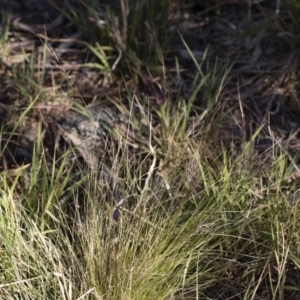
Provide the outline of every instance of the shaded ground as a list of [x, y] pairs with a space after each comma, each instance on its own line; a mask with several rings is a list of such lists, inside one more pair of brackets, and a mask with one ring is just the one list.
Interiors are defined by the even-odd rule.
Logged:
[[[273, 145], [273, 135], [282, 140], [282, 146], [294, 157], [298, 150], [299, 108], [299, 93], [297, 67], [297, 52], [290, 48], [292, 37], [283, 27], [289, 16], [282, 6], [276, 19], [276, 4], [271, 1], [263, 1], [258, 5], [239, 4], [234, 1], [228, 1], [219, 6], [219, 15], [209, 5], [185, 6], [179, 10], [173, 9], [173, 17], [179, 24], [179, 29], [199, 63], [207, 49], [204, 67], [208, 70], [214, 69], [214, 58], [218, 57], [219, 72], [233, 65], [219, 98], [222, 102], [220, 106], [221, 112], [233, 108], [227, 122], [218, 133], [222, 141], [234, 138], [243, 142], [264, 123], [265, 129], [258, 141], [260, 151], [264, 151]], [[87, 61], [94, 62], [93, 56], [81, 42], [84, 38], [73, 25], [60, 14], [46, 1], [2, 1], [2, 7], [12, 10], [10, 28], [7, 45], [2, 49], [1, 60], [1, 80], [2, 84], [0, 94], [3, 112], [9, 112], [22, 107], [28, 101], [20, 96], [20, 88], [13, 77], [18, 75], [11, 71], [16, 67], [26, 68], [26, 60], [32, 59], [31, 52], [35, 50], [33, 70], [28, 70], [19, 76], [37, 78], [41, 86], [35, 87], [28, 82], [28, 92], [38, 93], [42, 90], [52, 101], [51, 105], [45, 103], [42, 96], [34, 107], [36, 121], [53, 113], [58, 120], [71, 105], [69, 97], [84, 105], [93, 104], [102, 106], [105, 101], [111, 102], [119, 98], [119, 89], [127, 90], [125, 86], [110, 76], [104, 76], [95, 70], [82, 66]], [[187, 50], [176, 34], [174, 34], [170, 54], [165, 60], [170, 69], [169, 78], [175, 80], [175, 86], [181, 86], [182, 95], [187, 98], [193, 90], [193, 72], [196, 68]], [[163, 96], [149, 75], [143, 74], [139, 81], [140, 92], [145, 93], [152, 99], [154, 104], [164, 102]], [[217, 93], [212, 90], [210, 95], [198, 93], [196, 106], [214, 105], [205, 103]], [[171, 70], [174, 65], [174, 55], [178, 56], [180, 64], [184, 69], [179, 80]], [[45, 43], [48, 47], [47, 59], [44, 69], [40, 67], [44, 59]], [[136, 89], [138, 82], [129, 78], [126, 85]], [[31, 128], [24, 128], [25, 131], [32, 131], [32, 119], [29, 123]], [[42, 120], [46, 126], [48, 120]], [[25, 77], [17, 80], [26, 81]], [[221, 78], [224, 74], [216, 74]]]
[[[286, 33], [280, 26], [279, 21], [289, 18], [287, 12], [281, 11], [280, 20], [274, 20], [275, 4], [266, 3], [264, 9], [253, 6], [249, 17], [247, 19], [248, 9], [247, 5], [228, 4], [221, 7], [221, 13], [219, 17], [210, 18], [201, 14], [201, 8], [199, 12], [200, 16], [194, 15], [195, 20], [191, 22], [191, 16], [187, 17], [188, 21], [182, 25], [186, 40], [195, 54], [200, 60], [208, 44], [208, 55], [219, 57], [219, 63], [224, 64], [228, 60], [228, 66], [233, 63], [229, 77], [225, 83], [225, 87], [222, 92], [222, 98], [226, 100], [225, 106], [236, 107], [233, 111], [227, 128], [239, 136], [253, 133], [262, 124], [270, 125], [272, 132], [267, 132], [263, 134], [267, 139], [269, 134], [275, 134], [276, 137], [283, 138], [283, 143], [288, 141], [290, 149], [294, 155], [298, 150], [297, 132], [299, 128], [299, 92], [297, 68], [298, 64], [296, 51], [289, 49], [288, 44], [284, 39]], [[178, 51], [184, 57], [188, 56], [187, 51], [183, 48]], [[292, 132], [294, 140], [288, 139]], [[242, 110], [239, 102], [242, 102]], [[268, 148], [267, 144], [262, 146]]]
[[[103, 75], [94, 68], [86, 67], [85, 62], [97, 62], [86, 44], [82, 43], [84, 37], [81, 32], [46, 1], [0, 1], [0, 7], [4, 10], [12, 10], [11, 16], [3, 12], [2, 17], [2, 37], [8, 40], [0, 46], [0, 118], [3, 130], [2, 145], [9, 139], [11, 128], [18, 127], [19, 135], [14, 138], [2, 157], [1, 170], [9, 169], [21, 164], [31, 162], [32, 146], [37, 135], [38, 125], [42, 124], [45, 147], [49, 149], [49, 160], [54, 149], [62, 155], [65, 151], [67, 135], [73, 144], [84, 141], [89, 137], [88, 131], [97, 132], [102, 128], [78, 113], [70, 112], [74, 99], [80, 104], [88, 107], [97, 115], [104, 111], [99, 119], [107, 126], [119, 130], [123, 125], [135, 129], [133, 124], [128, 121], [127, 93], [130, 89], [138, 98], [142, 95], [147, 95], [152, 110], [166, 101], [159, 87], [163, 81], [162, 75], [154, 79], [146, 72], [142, 72], [136, 77], [127, 75], [123, 81], [119, 81], [116, 74]], [[214, 113], [218, 116], [222, 116], [222, 124], [210, 138], [217, 149], [222, 143], [235, 155], [239, 155], [245, 144], [258, 129], [262, 128], [255, 141], [255, 145], [251, 159], [259, 168], [257, 177], [268, 171], [274, 158], [274, 150], [287, 151], [294, 173], [286, 182], [296, 181], [298, 174], [298, 162], [300, 118], [298, 43], [292, 48], [294, 36], [287, 31], [289, 24], [289, 12], [282, 7], [278, 10], [275, 1], [262, 1], [258, 4], [249, 5], [240, 1], [223, 1], [220, 5], [217, 1], [213, 4], [185, 5], [178, 9], [175, 5], [172, 10], [172, 18], [199, 64], [205, 57], [203, 65], [204, 74], [216, 67], [216, 77], [221, 82], [226, 69], [230, 69], [229, 76], [225, 78], [220, 91], [206, 89], [206, 93], [199, 92], [194, 103], [193, 117], [199, 117], [206, 107], [216, 106]], [[170, 83], [169, 94], [175, 98], [170, 100], [175, 102], [176, 94], [181, 93], [184, 98], [188, 98], [195, 88], [193, 81], [197, 67], [175, 30], [169, 51], [165, 59], [168, 79]], [[217, 287], [208, 294], [219, 299], [241, 299], [228, 292], [232, 287]], [[32, 103], [32, 110], [19, 125], [18, 120], [28, 103]], [[85, 154], [89, 152], [90, 147], [78, 150], [84, 161], [93, 166]], [[179, 78], [174, 70], [175, 57], [178, 57], [181, 70]], [[142, 143], [143, 137], [134, 136], [131, 142], [133, 149], [135, 144]], [[289, 299], [300, 299], [297, 293], [289, 293]], [[5, 18], [9, 18], [10, 27], [5, 30]], [[125, 106], [124, 110], [116, 108], [116, 104]], [[30, 78], [35, 78], [38, 84], [32, 84]], [[114, 122], [104, 119], [112, 116]], [[105, 145], [105, 141], [99, 138], [99, 143]], [[33, 68], [30, 67], [30, 60], [34, 60]], [[268, 298], [262, 290], [262, 297]], [[100, 134], [102, 139], [105, 130]], [[296, 272], [291, 278], [298, 276]]]

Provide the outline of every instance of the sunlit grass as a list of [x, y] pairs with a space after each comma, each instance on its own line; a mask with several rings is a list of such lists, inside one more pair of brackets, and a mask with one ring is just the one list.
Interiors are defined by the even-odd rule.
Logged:
[[[148, 169], [148, 187], [144, 181], [123, 178], [123, 185], [131, 186], [131, 195], [124, 195], [117, 205], [114, 193], [107, 188], [105, 181], [90, 175], [82, 184], [85, 193], [80, 196], [75, 191], [74, 198], [86, 207], [84, 217], [74, 214], [72, 228], [68, 227], [68, 215], [52, 196], [53, 190], [59, 191], [49, 178], [46, 183], [36, 183], [36, 189], [43, 185], [43, 192], [36, 195], [43, 206], [50, 202], [54, 209], [46, 211], [47, 217], [37, 212], [35, 217], [27, 215], [30, 208], [24, 209], [24, 202], [31, 198], [17, 188], [20, 176], [15, 177], [13, 184], [9, 183], [7, 175], [2, 174], [1, 203], [1, 233], [2, 239], [1, 269], [6, 271], [2, 274], [2, 291], [12, 299], [19, 293], [25, 293], [27, 298], [41, 297], [63, 299], [78, 297], [86, 292], [97, 299], [167, 299], [171, 297], [184, 300], [189, 295], [200, 297], [210, 285], [221, 284], [225, 286], [234, 280], [244, 291], [246, 299], [253, 297], [263, 280], [269, 285], [267, 292], [275, 298], [287, 288], [292, 288], [291, 282], [286, 286], [287, 272], [291, 272], [289, 265], [292, 261], [297, 267], [299, 252], [298, 219], [299, 202], [291, 202], [288, 196], [291, 192], [281, 190], [287, 174], [274, 173], [276, 180], [270, 179], [269, 186], [254, 186], [252, 180], [255, 171], [247, 161], [230, 161], [225, 152], [221, 154], [223, 160], [209, 164], [202, 158], [201, 149], [186, 142], [169, 151], [162, 173]], [[179, 155], [174, 166], [168, 166], [168, 160], [172, 160], [173, 154]], [[119, 214], [119, 221], [112, 218], [116, 208]], [[277, 165], [284, 163], [280, 160], [274, 163], [274, 169]], [[122, 170], [120, 166], [114, 172]]]
[[[254, 146], [262, 126], [243, 145], [236, 156], [214, 134], [221, 124], [222, 118], [219, 114], [222, 93], [230, 68], [227, 63], [219, 68], [218, 61], [212, 65], [206, 62], [206, 51], [202, 61], [198, 62], [186, 42], [182, 39], [197, 72], [193, 79], [193, 90], [187, 99], [178, 98], [176, 102], [167, 101], [152, 112], [140, 105], [149, 99], [139, 99], [128, 90], [127, 99], [130, 107], [119, 105], [118, 109], [131, 120], [122, 132], [111, 131], [105, 150], [110, 161], [98, 158], [99, 165], [93, 167], [77, 158], [83, 154], [72, 146], [62, 154], [55, 151], [50, 155], [44, 144], [43, 131], [44, 121], [42, 116], [32, 148], [32, 161], [0, 172], [0, 291], [5, 299], [204, 299], [212, 298], [229, 299], [238, 296], [242, 299], [284, 299], [287, 291], [299, 292], [300, 251], [298, 182], [289, 180], [293, 169], [289, 155], [280, 146], [280, 142], [274, 138], [270, 150], [273, 160], [266, 170], [260, 156], [254, 156]], [[82, 18], [82, 12], [68, 2], [68, 17], [87, 37], [86, 47], [98, 59], [96, 63], [86, 63], [106, 76], [115, 71], [120, 62], [122, 69], [132, 63], [129, 73], [137, 72], [141, 66], [155, 69], [159, 64], [165, 79], [163, 56], [167, 44], [162, 44], [169, 30], [167, 16], [172, 2], [151, 1], [136, 1], [130, 2], [119, 0], [105, 10], [96, 0], [83, 3], [90, 17]], [[1, 131], [5, 138], [0, 150], [1, 157], [19, 134], [18, 130], [24, 118], [30, 116], [38, 101], [48, 101], [43, 85], [43, 78], [37, 78], [32, 59], [22, 65], [13, 76], [19, 94], [26, 99], [27, 104], [11, 127], [2, 126]], [[93, 121], [98, 121], [85, 106], [74, 102], [71, 109]], [[142, 135], [141, 144], [137, 146], [128, 140], [129, 128], [133, 128], [137, 136]], [[203, 98], [202, 107], [193, 108], [200, 94]], [[132, 107], [138, 107], [144, 120], [138, 119]], [[7, 41], [5, 29], [1, 40], [4, 45]], [[96, 43], [98, 37], [104, 38], [105, 44]], [[92, 149], [90, 154], [97, 155], [97, 149]], [[155, 126], [151, 119], [155, 112]], [[46, 50], [41, 65], [45, 64]], [[99, 25], [95, 18], [104, 22]]]

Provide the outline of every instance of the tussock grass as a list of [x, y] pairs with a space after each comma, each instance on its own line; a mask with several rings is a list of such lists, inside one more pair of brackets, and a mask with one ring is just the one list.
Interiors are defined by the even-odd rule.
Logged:
[[[299, 175], [293, 173], [297, 167], [297, 156], [293, 157], [283, 146], [283, 140], [275, 137], [268, 124], [256, 124], [258, 129], [246, 134], [246, 117], [241, 97], [227, 110], [225, 87], [232, 71], [227, 61], [215, 60], [213, 64], [207, 47], [200, 62], [182, 36], [181, 41], [190, 57], [196, 74], [190, 74], [188, 97], [177, 96], [177, 102], [170, 100], [157, 107], [145, 109], [141, 103], [151, 103], [146, 95], [126, 85], [129, 74], [133, 77], [141, 76], [140, 69], [153, 70], [162, 76], [161, 84], [157, 79], [147, 82], [158, 88], [164, 99], [169, 99], [168, 68], [164, 62], [170, 20], [166, 17], [175, 6], [171, 1], [113, 1], [105, 6], [91, 0], [77, 5], [65, 0], [68, 10], [63, 12], [88, 40], [77, 42], [92, 53], [93, 59], [80, 67], [96, 69], [110, 85], [120, 70], [126, 69], [117, 89], [117, 95], [120, 99], [125, 91], [128, 104], [111, 101], [125, 115], [130, 112], [128, 126], [119, 131], [111, 130], [105, 143], [105, 156], [97, 158], [98, 166], [91, 166], [85, 159], [83, 153], [88, 148], [68, 147], [60, 139], [53, 141], [54, 147], [49, 149], [47, 110], [53, 98], [60, 96], [54, 73], [48, 72], [46, 67], [48, 44], [44, 45], [39, 66], [35, 65], [34, 54], [10, 73], [19, 96], [24, 98], [18, 115], [14, 118], [9, 127], [1, 126], [2, 138], [0, 152], [4, 167], [0, 174], [0, 291], [5, 299], [257, 299], [286, 299], [299, 295], [300, 244], [299, 227]], [[21, 125], [28, 119], [38, 124], [32, 145], [31, 161], [20, 163], [17, 159], [5, 167], [6, 153], [22, 138]], [[90, 111], [90, 106], [81, 99], [77, 102], [67, 102], [74, 111], [93, 122], [97, 121]], [[231, 115], [243, 138], [229, 140], [223, 125]], [[2, 49], [7, 49], [9, 25], [3, 27], [1, 37]], [[262, 151], [257, 151], [259, 140], [267, 136], [271, 145]], [[50, 77], [53, 84], [52, 99], [44, 87]], [[182, 69], [178, 59], [175, 71], [178, 82], [182, 79]], [[296, 2], [290, 1], [291, 8], [295, 8], [293, 18], [297, 19]], [[296, 33], [290, 48], [295, 49], [298, 43]], [[176, 1], [176, 7], [184, 6], [188, 1]], [[222, 7], [217, 4], [212, 9], [217, 14]], [[240, 38], [251, 38], [251, 33], [247, 32]], [[97, 149], [89, 150], [91, 155], [98, 155]], [[130, 140], [133, 128], [137, 139]], [[252, 33], [255, 37], [259, 32], [258, 26]], [[64, 73], [66, 82], [71, 71]], [[59, 58], [55, 66], [59, 69]], [[238, 108], [240, 116], [234, 111]]]
[[[284, 156], [274, 162], [272, 177], [268, 179], [269, 184], [253, 183], [254, 170], [248, 152], [233, 160], [224, 149], [212, 163], [204, 156], [210, 141], [200, 140], [192, 142], [172, 140], [159, 168], [148, 165], [146, 172], [142, 160], [136, 164], [133, 172], [131, 164], [119, 165], [127, 158], [128, 149], [125, 143], [119, 145], [124, 156], [113, 170], [116, 178], [127, 175], [120, 179], [123, 186], [131, 187], [122, 193], [123, 200], [117, 199], [114, 190], [108, 186], [106, 178], [88, 174], [81, 183], [82, 193], [78, 193], [78, 189], [73, 190], [73, 198], [79, 207], [74, 206], [71, 215], [58, 201], [71, 177], [67, 172], [61, 180], [66, 164], [65, 158], [60, 161], [61, 169], [51, 175], [41, 159], [37, 159], [39, 168], [32, 162], [29, 189], [20, 189], [20, 174], [12, 180], [6, 173], [2, 173], [1, 202], [1, 258], [2, 280], [1, 291], [10, 299], [24, 294], [24, 299], [44, 298], [53, 299], [201, 299], [213, 292], [214, 298], [242, 295], [246, 299], [255, 299], [257, 294], [262, 294], [269, 298], [284, 298], [284, 291], [296, 288], [299, 251], [299, 211], [299, 200], [292, 201], [290, 196], [294, 194], [293, 187], [284, 187], [287, 175], [283, 172]], [[149, 147], [149, 160], [155, 162], [156, 150]], [[36, 145], [34, 156], [38, 156], [40, 146]], [[117, 209], [118, 219], [113, 217]]]
[[[170, 24], [168, 18], [171, 6], [171, 1], [142, 1], [138, 0], [132, 1], [118, 0], [101, 2], [92, 0], [75, 5], [70, 1], [66, 0], [64, 3], [68, 10], [62, 8], [60, 3], [58, 5], [52, 0], [52, 4], [64, 14], [65, 14], [72, 23], [75, 24], [86, 37], [90, 43], [89, 48], [99, 58], [102, 63], [106, 60], [105, 66], [108, 67], [107, 60], [104, 54], [104, 49], [103, 44], [112, 47], [117, 54], [114, 62], [110, 65], [113, 71], [120, 62], [127, 67], [123, 70], [132, 69], [136, 71], [145, 66], [153, 71], [159, 67], [160, 62], [156, 52], [158, 47], [165, 51], [170, 37]], [[96, 47], [94, 45], [96, 40]]]

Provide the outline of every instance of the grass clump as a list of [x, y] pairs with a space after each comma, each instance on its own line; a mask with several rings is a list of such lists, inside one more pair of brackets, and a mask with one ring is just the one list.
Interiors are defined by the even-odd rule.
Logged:
[[1, 282], [0, 287], [2, 296], [6, 299], [14, 299], [18, 298], [25, 299], [67, 299], [78, 298], [88, 291], [72, 284], [85, 277], [84, 270], [78, 259], [74, 248], [59, 228], [46, 231], [41, 230], [35, 218], [30, 217], [27, 212], [21, 204], [23, 195], [8, 187], [7, 178], [1, 176], [2, 181], [6, 186], [1, 188], [0, 219], [1, 242], [0, 245], [0, 256]]
[[[128, 69], [134, 69], [138, 70], [142, 67], [147, 67], [153, 71], [158, 67], [160, 62], [157, 53], [159, 47], [164, 53], [168, 44], [170, 33], [170, 23], [168, 18], [171, 7], [171, 1], [144, 1], [138, 0], [132, 1], [118, 0], [102, 2], [91, 0], [76, 5], [66, 0], [65, 3], [67, 10], [60, 10], [67, 16], [71, 22], [75, 24], [85, 36], [90, 44], [90, 49], [99, 56], [103, 49], [103, 45], [108, 45], [114, 49], [116, 54], [114, 63], [111, 66], [114, 71], [119, 62]], [[60, 6], [52, 2], [54, 6], [60, 9]], [[101, 41], [101, 46], [98, 42]]]
[[[185, 140], [170, 140], [167, 155], [160, 157], [160, 167], [156, 165], [158, 152], [149, 145], [149, 158], [152, 163], [144, 165], [144, 160], [138, 161], [135, 166], [121, 163], [128, 161], [129, 149], [125, 143], [119, 144], [119, 159], [112, 171], [124, 189], [117, 197], [104, 175], [87, 174], [85, 180], [81, 182], [81, 194], [78, 189], [73, 190], [75, 205], [66, 210], [58, 201], [66, 186], [61, 180], [62, 172], [50, 175], [45, 164], [40, 164], [40, 182], [35, 182], [30, 190], [42, 188], [36, 195], [18, 187], [23, 185], [18, 176], [9, 184], [10, 177], [3, 172], [1, 194], [1, 233], [3, 237], [2, 245], [1, 264], [3, 283], [1, 289], [8, 299], [24, 294], [27, 298], [44, 297], [48, 299], [177, 299], [229, 298], [240, 295], [246, 299], [254, 298], [259, 294], [268, 299], [284, 299], [287, 293], [297, 288], [299, 247], [298, 225], [299, 203], [287, 197], [295, 192], [293, 186], [284, 191], [287, 173], [282, 171], [286, 162], [284, 156], [273, 163], [274, 177], [265, 179], [269, 184], [254, 181], [257, 172], [253, 166], [248, 152], [233, 160], [224, 149], [213, 161], [206, 158], [213, 145], [202, 139], [189, 143]], [[39, 196], [38, 206], [28, 206], [24, 202]], [[61, 169], [67, 169], [67, 160], [60, 160]], [[66, 182], [71, 180], [70, 175], [65, 174]]]
[[[270, 24], [259, 15], [265, 8], [257, 3], [245, 6], [240, 33], [232, 22], [229, 29], [236, 32], [235, 37], [222, 34], [228, 31], [228, 18], [234, 21], [235, 7], [217, 3], [212, 7], [204, 6], [207, 19], [202, 20], [202, 14], [194, 15], [193, 25], [185, 24], [189, 30], [205, 31], [213, 14], [217, 15], [215, 30], [224, 49], [205, 46], [200, 59], [198, 49], [188, 43], [189, 32], [181, 35], [174, 69], [166, 55], [171, 11], [182, 8], [188, 14], [190, 8], [198, 7], [196, 1], [89, 1], [64, 1], [64, 9], [59, 10], [73, 23], [69, 27], [85, 36], [86, 41], [58, 39], [43, 37], [47, 41], [39, 52], [26, 53], [26, 58], [18, 66], [3, 64], [6, 71], [0, 74], [12, 83], [6, 90], [13, 86], [17, 95], [13, 109], [4, 108], [13, 115], [9, 123], [1, 113], [0, 234], [0, 290], [6, 299], [289, 299], [299, 296], [299, 170], [297, 165], [295, 121], [288, 124], [294, 129], [279, 128], [280, 135], [275, 136], [274, 126], [286, 119], [278, 111], [285, 105], [277, 94], [268, 99], [268, 84], [273, 78], [261, 73], [263, 52], [261, 44], [268, 35], [260, 35]], [[11, 41], [8, 13], [1, 38], [4, 59], [13, 52], [7, 44]], [[67, 60], [68, 55], [54, 55], [48, 41], [62, 45], [77, 57]], [[158, 64], [163, 78], [152, 78]], [[270, 54], [267, 63], [268, 72], [274, 72]], [[121, 80], [115, 71], [119, 63], [123, 72]], [[145, 83], [142, 87], [134, 80], [137, 76]], [[240, 56], [230, 56], [241, 49], [245, 52]], [[225, 55], [216, 59], [213, 54], [221, 53]], [[236, 82], [231, 79], [243, 71]], [[231, 13], [224, 20], [224, 14], [228, 9]], [[84, 93], [77, 89], [75, 78]], [[74, 79], [71, 90], [68, 82]], [[260, 66], [253, 70], [254, 63]], [[33, 135], [26, 134], [32, 129]]]

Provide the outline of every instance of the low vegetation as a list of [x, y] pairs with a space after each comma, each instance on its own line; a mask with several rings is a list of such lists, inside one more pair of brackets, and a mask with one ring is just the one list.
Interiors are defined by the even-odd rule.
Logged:
[[297, 1], [211, 1], [205, 5], [193, 0], [162, 1], [121, 0], [111, 1], [51, 1], [31, 7], [29, 1], [12, 1], [2, 12], [0, 38], [0, 118], [1, 122], [0, 169], [0, 294], [3, 299], [259, 299], [300, 299], [299, 149], [299, 27], [300, 7]]

